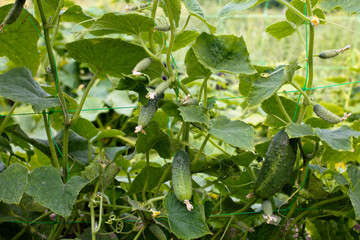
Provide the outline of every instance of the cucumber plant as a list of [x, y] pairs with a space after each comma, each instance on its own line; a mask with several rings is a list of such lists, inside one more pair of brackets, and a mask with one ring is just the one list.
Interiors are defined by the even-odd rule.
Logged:
[[[14, 0], [14, 4], [0, 5], [1, 49], [0, 83], [1, 112], [0, 129], [0, 239], [213, 239], [315, 239], [321, 236], [332, 236], [336, 239], [358, 239], [360, 219], [358, 182], [359, 177], [360, 135], [357, 82], [359, 69], [356, 63], [358, 58], [357, 41], [351, 37], [337, 37], [329, 28], [334, 23], [327, 18], [335, 8], [357, 15], [359, 10], [356, 1], [305, 0], [277, 1], [285, 10], [284, 19], [269, 25], [264, 31], [276, 39], [291, 38], [290, 42], [301, 42], [294, 49], [285, 43], [274, 53], [246, 46], [255, 40], [252, 28], [246, 26], [243, 33], [224, 34], [212, 24], [208, 14], [214, 9], [203, 10], [201, 1], [193, 0], [113, 1], [111, 8], [103, 7], [91, 11], [70, 1], [54, 1], [36, 0], [26, 8], [24, 0]], [[351, 64], [344, 77], [327, 73], [327, 79], [345, 85], [332, 90], [320, 90], [325, 82], [314, 66], [321, 62]], [[231, 28], [229, 13], [263, 6], [265, 0], [231, 1], [218, 11], [218, 16], [229, 32]], [[259, 65], [254, 59], [259, 51], [264, 56], [281, 54], [286, 47], [298, 57]], [[320, 37], [330, 31], [332, 36], [321, 42]], [[335, 46], [330, 45], [331, 37], [337, 41]], [[204, 6], [215, 4], [209, 0]]]

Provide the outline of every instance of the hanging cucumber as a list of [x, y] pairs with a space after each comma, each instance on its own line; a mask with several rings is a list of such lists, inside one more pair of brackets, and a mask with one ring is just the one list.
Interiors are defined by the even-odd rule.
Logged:
[[344, 113], [344, 117], [340, 117], [336, 115], [327, 109], [323, 106], [318, 104], [316, 104], [313, 106], [313, 110], [316, 115], [320, 118], [330, 123], [334, 123], [335, 124], [341, 122], [345, 120], [350, 116], [351, 116], [351, 113]]
[[142, 75], [141, 71], [145, 70], [147, 68], [151, 65], [152, 61], [152, 58], [150, 57], [146, 58], [145, 58], [138, 63], [137, 64], [134, 68], [132, 72], [133, 75], [138, 76]]
[[190, 202], [192, 195], [192, 182], [190, 170], [190, 160], [188, 155], [186, 151], [180, 149], [175, 155], [172, 164], [172, 183], [175, 195], [179, 201], [185, 203], [188, 211], [190, 211], [194, 208]]
[[283, 129], [277, 133], [271, 141], [266, 154], [265, 159], [262, 166], [257, 175], [254, 185], [253, 189], [254, 193], [258, 198], [267, 199], [275, 194], [281, 190], [283, 186], [287, 183], [289, 179], [294, 165], [296, 160], [297, 145], [295, 139], [289, 139], [289, 138], [284, 129]]
[[147, 98], [152, 99], [158, 95], [163, 93], [169, 88], [171, 81], [169, 80], [167, 81], [165, 81], [159, 84], [153, 92], [149, 92], [146, 96]]
[[135, 130], [135, 134], [136, 133], [140, 132], [146, 135], [146, 133], [143, 128], [147, 127], [157, 110], [157, 105], [158, 101], [164, 97], [164, 93], [157, 95], [154, 99], [150, 99], [147, 104], [142, 107], [138, 120], [138, 125]]
[[319, 58], [326, 59], [332, 58], [336, 56], [341, 53], [345, 52], [346, 50], [350, 49], [351, 46], [349, 45], [345, 46], [344, 48], [340, 49], [334, 49], [322, 51], [319, 55], [318, 54]]
[[5, 25], [9, 25], [15, 22], [21, 14], [21, 13], [23, 9], [24, 3], [25, 5], [26, 0], [16, 0], [14, 4], [5, 18], [2, 24], [0, 24], [0, 32]]

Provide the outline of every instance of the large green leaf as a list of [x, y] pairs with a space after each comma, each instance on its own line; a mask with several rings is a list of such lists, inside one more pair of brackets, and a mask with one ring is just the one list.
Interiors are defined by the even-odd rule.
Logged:
[[341, 8], [350, 14], [360, 12], [360, 5], [358, 1], [350, 0], [321, 0], [319, 6], [321, 8], [326, 11], [330, 11], [335, 9], [337, 8]]
[[173, 51], [174, 52], [182, 48], [189, 46], [199, 35], [199, 34], [197, 31], [193, 30], [186, 30], [180, 33], [181, 34], [176, 35], [174, 45], [172, 49]]
[[[24, 10], [19, 17], [16, 22], [10, 25], [6, 25], [3, 29], [3, 31], [0, 35], [0, 56], [6, 56], [17, 67], [26, 67], [30, 69], [34, 75], [38, 68], [40, 61], [40, 57], [37, 45], [38, 40], [40, 36], [37, 29], [41, 28], [36, 20], [28, 11]], [[6, 5], [1, 7], [0, 8], [0, 22], [2, 22], [7, 15], [12, 6], [13, 5]]]
[[19, 163], [13, 163], [7, 168], [2, 172], [0, 174], [0, 201], [10, 204], [19, 204], [22, 196], [25, 190], [27, 183], [28, 176], [28, 172], [27, 168], [23, 165]]
[[205, 112], [205, 109], [199, 106], [188, 106], [186, 107], [181, 107], [179, 108], [180, 114], [185, 122], [208, 123], [208, 119]]
[[71, 22], [78, 23], [83, 26], [86, 27], [88, 27], [95, 21], [91, 16], [84, 14], [81, 7], [77, 5], [73, 5], [60, 15], [60, 20], [63, 22]]
[[71, 129], [75, 132], [89, 141], [99, 133], [99, 131], [93, 124], [93, 123], [83, 118], [79, 118], [76, 122], [75, 124], [72, 124]]
[[335, 130], [328, 129], [324, 129], [316, 128], [315, 131], [318, 136], [321, 140], [326, 142], [331, 147], [335, 150], [342, 151], [351, 151], [353, 150], [352, 145], [352, 137], [356, 137], [356, 138], [360, 136], [360, 132], [354, 130], [348, 126], [345, 126], [345, 125]]
[[69, 217], [71, 214], [73, 206], [75, 202], [77, 196], [80, 190], [89, 182], [79, 176], [75, 176], [69, 179], [69, 181], [65, 184], [62, 182], [59, 170], [51, 166], [45, 166], [34, 169], [31, 173], [29, 179], [29, 183], [25, 192], [34, 198], [34, 199], [42, 205], [48, 208], [54, 212], [64, 217]]
[[224, 116], [219, 116], [210, 120], [209, 133], [215, 137], [227, 143], [240, 148], [244, 150], [250, 150], [250, 151], [254, 150], [254, 131], [253, 127], [239, 120], [233, 121]]
[[39, 112], [48, 108], [56, 106], [59, 106], [59, 102], [57, 98], [53, 98], [50, 94], [46, 93], [40, 86], [33, 78], [30, 71], [26, 68], [15, 68], [5, 73], [0, 75], [0, 96], [8, 98], [16, 102], [31, 104], [35, 112]]
[[[285, 13], [286, 17], [287, 20], [293, 23], [297, 26], [299, 26], [305, 24], [305, 21], [294, 12], [290, 9], [287, 9]], [[306, 5], [303, 1], [299, 0], [294, 0], [290, 2], [291, 5], [301, 12], [305, 14], [306, 14], [306, 9], [305, 11]], [[313, 15], [315, 15], [321, 19], [325, 19], [325, 15], [323, 11], [321, 9], [317, 8], [313, 10]], [[320, 21], [320, 24], [325, 24], [325, 22], [324, 21]], [[313, 8], [316, 4], [314, 1], [312, 4]]]
[[151, 31], [154, 27], [154, 22], [152, 18], [137, 14], [128, 14], [110, 13], [106, 13], [92, 24], [89, 29], [90, 33], [94, 35], [99, 36], [115, 33], [125, 34], [132, 35], [137, 35], [142, 32]]
[[271, 25], [266, 28], [266, 32], [278, 39], [281, 39], [285, 37], [289, 36], [295, 32], [296, 28], [296, 26], [292, 23], [288, 21], [280, 21]]
[[360, 179], [360, 172], [359, 168], [354, 166], [350, 166], [347, 170], [349, 176], [351, 181], [351, 185], [352, 187], [348, 189], [348, 194], [349, 196], [355, 211], [356, 217], [358, 219], [360, 219], [360, 183], [359, 185]]
[[307, 136], [313, 136], [314, 134], [312, 127], [306, 124], [297, 124], [293, 123], [286, 126], [285, 130], [289, 136], [289, 138], [295, 138]]
[[169, 17], [169, 12], [170, 12], [174, 21], [176, 27], [178, 27], [180, 18], [181, 10], [181, 1], [179, 0], [172, 0], [167, 2], [170, 4], [169, 9], [166, 3], [166, 0], [160, 0], [159, 5], [164, 11], [166, 16]]
[[234, 11], [242, 11], [248, 9], [257, 5], [261, 3], [267, 1], [265, 0], [233, 0], [222, 8], [219, 14], [220, 18], [221, 17], [228, 15]]
[[203, 206], [192, 203], [194, 207], [191, 211], [187, 210], [185, 205], [178, 200], [174, 194], [171, 192], [167, 194], [164, 200], [164, 206], [168, 213], [168, 221], [170, 226], [170, 230], [179, 238], [188, 240], [192, 239], [196, 239], [208, 234], [211, 234], [205, 221]]
[[[94, 38], [92, 39], [85, 39], [69, 43], [65, 45], [69, 52], [71, 57], [72, 57], [79, 62], [84, 63], [88, 63], [94, 71], [99, 71], [100, 77], [104, 79], [108, 75], [116, 77], [123, 77], [123, 75], [131, 74], [132, 70], [138, 62], [149, 56], [142, 47], [118, 39], [104, 38]], [[161, 68], [157, 67], [151, 73], [143, 72], [153, 77], [157, 76], [161, 76]], [[153, 60], [152, 66], [158, 66], [159, 62]]]
[[[159, 181], [164, 173], [167, 169], [169, 165], [164, 165], [164, 166], [160, 168], [151, 166], [143, 168], [139, 174], [136, 177], [132, 183], [127, 193], [127, 195], [131, 196], [131, 195], [142, 191], [144, 187], [144, 181], [148, 181], [148, 184], [146, 190], [151, 190], [156, 187]], [[163, 182], [170, 180], [170, 173], [168, 170], [168, 172], [164, 179], [163, 178]], [[145, 179], [147, 179], [147, 172], [151, 173], [149, 176], [148, 180]]]
[[242, 73], [251, 74], [255, 72], [254, 68], [250, 64], [249, 54], [243, 36], [239, 37], [232, 35], [214, 35], [203, 32], [203, 33], [199, 35], [192, 47], [195, 54], [199, 62], [209, 69], [213, 72], [227, 72], [231, 73], [238, 74]]
[[145, 130], [146, 131], [146, 135], [145, 135], [141, 133], [138, 134], [138, 138], [135, 145], [137, 153], [144, 153], [148, 152], [152, 149], [156, 150], [160, 156], [160, 157], [165, 158], [169, 158], [171, 157], [169, 137], [161, 130], [157, 122], [153, 121], [151, 121], [149, 125]]
[[199, 62], [193, 50], [193, 48], [190, 48], [187, 52], [185, 59], [186, 70], [189, 77], [196, 78], [202, 78], [208, 75], [209, 74], [211, 74], [211, 71]]

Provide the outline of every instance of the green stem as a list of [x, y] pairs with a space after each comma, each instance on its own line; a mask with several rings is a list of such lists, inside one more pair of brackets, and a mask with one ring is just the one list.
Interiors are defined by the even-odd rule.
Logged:
[[60, 170], [60, 166], [59, 161], [57, 156], [55, 147], [54, 146], [53, 140], [51, 136], [49, 123], [48, 122], [47, 116], [44, 110], [43, 112], [43, 117], [45, 128], [46, 133], [48, 141], [51, 154], [51, 160], [52, 166], [53, 166]]
[[68, 144], [70, 128], [69, 126], [65, 126], [63, 133], [63, 168], [63, 179], [64, 183], [66, 183], [68, 179]]
[[149, 50], [144, 41], [141, 37], [142, 36], [138, 36], [138, 38], [143, 48], [153, 60], [160, 61], [160, 58], [154, 54], [154, 53]]
[[201, 154], [203, 151], [205, 147], [205, 146], [209, 139], [211, 135], [208, 133], [205, 138], [200, 148], [192, 162], [192, 164], [195, 164], [198, 159], [200, 158]]
[[13, 114], [15, 110], [20, 104], [20, 102], [15, 102], [6, 116], [2, 122], [2, 123], [0, 127], [0, 135], [1, 135], [6, 126], [6, 125], [10, 119], [12, 114]]
[[149, 169], [150, 171], [149, 167], [150, 167], [149, 151], [146, 151], [146, 178], [142, 191], [142, 198], [143, 202], [146, 202], [146, 192], [148, 185], [150, 174]]
[[299, 29], [297, 26], [295, 29], [304, 46], [306, 49], [306, 44], [305, 40], [301, 34]]
[[54, 54], [53, 53], [49, 35], [49, 29], [44, 11], [41, 0], [36, 0], [38, 6], [39, 12], [41, 16], [44, 34], [45, 42], [49, 60], [50, 62], [52, 76], [55, 81], [56, 87], [58, 91], [58, 96], [63, 113], [65, 118], [64, 123], [66, 125], [70, 124], [70, 118], [67, 109], [65, 98], [61, 88], [60, 82], [58, 78], [57, 71]]
[[325, 205], [329, 203], [339, 201], [348, 198], [348, 196], [346, 195], [342, 195], [340, 196], [324, 200], [314, 204], [308, 209], [305, 210], [295, 218], [287, 228], [288, 229], [286, 233], [284, 234], [286, 235], [288, 234], [298, 221], [302, 220], [308, 213], [312, 211], [313, 208], [319, 207]]
[[99, 215], [98, 225], [96, 229], [95, 230], [95, 236], [96, 234], [100, 229], [102, 223], [103, 211], [103, 198], [104, 194], [105, 193], [101, 192], [100, 200]]
[[73, 118], [72, 120], [72, 124], [75, 124], [78, 119], [80, 115], [80, 113], [87, 97], [89, 92], [91, 88], [95, 82], [97, 78], [98, 72], [97, 70], [88, 84], [85, 90], [78, 106], [75, 113]]
[[307, 102], [307, 104], [310, 104], [311, 101], [309, 97], [305, 91], [295, 83], [294, 82], [290, 82], [290, 84], [304, 96]]
[[301, 12], [293, 6], [284, 0], [278, 0], [278, 2], [279, 2], [287, 7], [301, 18], [304, 20], [309, 22], [310, 20], [311, 19], [306, 16]]
[[169, 165], [165, 170], [160, 179], [156, 187], [155, 196], [157, 196], [159, 192], [161, 185], [165, 179], [167, 175], [168, 175], [172, 168], [172, 166], [170, 163]]
[[204, 79], [203, 83], [204, 85], [203, 91], [204, 91], [203, 106], [206, 110], [207, 106], [207, 82], [211, 75], [212, 74], [208, 74]]
[[274, 95], [277, 102], [279, 106], [281, 111], [285, 117], [287, 119], [288, 123], [292, 123], [292, 119], [291, 118], [288, 114], [285, 108], [278, 95], [276, 94]]
[[145, 205], [147, 205], [157, 201], [163, 200], [165, 197], [166, 196], [158, 196], [160, 197], [156, 197], [148, 200]]
[[62, 221], [59, 226], [55, 229], [57, 229], [54, 234], [49, 236], [48, 240], [58, 240], [61, 233], [66, 224], [65, 220], [62, 220]]
[[59, 17], [60, 12], [64, 4], [65, 0], [60, 0], [60, 1], [57, 8], [51, 21], [51, 25], [55, 25]]
[[143, 232], [147, 226], [147, 224], [145, 223], [138, 232], [134, 239], [132, 240], [138, 240]]
[[26, 231], [28, 230], [30, 226], [28, 225], [26, 226], [24, 226], [21, 230], [21, 231], [16, 234], [13, 238], [10, 239], [12, 240], [16, 240], [20, 238], [25, 232]]
[[[172, 13], [172, 11], [168, 11], [168, 16], [171, 28], [170, 35], [170, 40], [167, 51], [166, 58], [166, 62], [168, 71], [171, 77], [173, 74], [173, 73], [171, 65], [171, 54], [172, 50], [175, 40], [175, 33], [176, 27], [175, 29], [174, 21]], [[165, 2], [167, 9], [172, 9], [170, 2], [170, 0], [165, 0]]]
[[186, 28], [188, 25], [189, 21], [191, 17], [191, 15], [188, 15], [183, 26], [181, 30], [177, 32], [177, 36], [178, 35], [184, 32]]
[[[244, 212], [248, 210], [258, 199], [257, 197], [253, 197], [250, 201], [250, 202], [245, 205], [244, 207], [239, 210], [234, 212], [234, 213], [239, 214]], [[223, 215], [221, 214], [217, 215], [212, 215], [209, 217], [213, 218], [217, 218], [230, 217], [228, 216], [232, 217], [235, 215], [231, 215], [225, 214]]]
[[[149, 33], [149, 39], [150, 49], [153, 51], [151, 52], [155, 52], [154, 34], [153, 30], [150, 30]], [[151, 18], [155, 21], [156, 12], [158, 4], [158, 0], [154, 0], [152, 5], [151, 14]]]
[[190, 94], [189, 90], [187, 89], [185, 85], [181, 82], [179, 82], [179, 87], [184, 93], [186, 95]]
[[90, 200], [89, 205], [91, 217], [91, 226], [92, 240], [96, 240], [95, 223], [95, 214], [94, 210], [95, 206], [94, 205], [94, 201], [95, 201], [98, 189], [99, 188], [100, 180], [98, 180], [95, 186], [94, 192], [92, 198]]
[[92, 160], [92, 145], [90, 141], [88, 139], [88, 150], [89, 164]]

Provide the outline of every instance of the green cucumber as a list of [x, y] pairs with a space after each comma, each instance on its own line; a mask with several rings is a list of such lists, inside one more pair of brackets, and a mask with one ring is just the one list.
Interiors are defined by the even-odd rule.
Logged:
[[336, 56], [341, 53], [341, 50], [335, 49], [331, 49], [333, 50], [327, 50], [323, 51], [320, 53], [319, 54], [319, 58], [326, 59], [332, 58]]
[[149, 226], [149, 228], [153, 235], [159, 240], [167, 240], [167, 238], [165, 234], [159, 225], [152, 223]]
[[328, 122], [336, 124], [342, 121], [342, 118], [341, 118], [330, 111], [323, 106], [318, 104], [316, 104], [313, 106], [313, 110], [316, 115], [320, 118]]
[[23, 9], [24, 3], [25, 5], [26, 0], [16, 0], [14, 4], [5, 18], [3, 22], [0, 26], [0, 30], [3, 26], [8, 25], [9, 25], [15, 22], [21, 14], [21, 13]]
[[180, 149], [175, 155], [172, 164], [172, 184], [174, 191], [175, 195], [180, 202], [185, 203], [190, 212], [193, 207], [190, 202], [192, 195], [192, 182], [190, 168], [190, 159], [186, 151]]
[[148, 103], [142, 107], [138, 120], [138, 125], [135, 130], [135, 133], [140, 132], [144, 134], [146, 134], [143, 128], [147, 127], [157, 110], [158, 107], [157, 106], [158, 101], [164, 97], [164, 94], [160, 94], [155, 97], [156, 98], [150, 99], [149, 99]]
[[166, 81], [165, 81], [159, 84], [153, 92], [149, 92], [146, 96], [147, 98], [154, 99], [154, 97], [165, 92], [169, 87], [171, 82], [170, 80]]
[[283, 129], [277, 133], [271, 141], [266, 154], [265, 159], [262, 166], [257, 175], [254, 185], [253, 189], [254, 193], [258, 198], [267, 199], [273, 195], [281, 190], [283, 186], [287, 183], [289, 179], [296, 160], [297, 147], [295, 138], [290, 140], [284, 129]]
[[167, 32], [165, 31], [170, 31], [171, 30], [171, 26], [169, 25], [157, 25], [159, 26], [155, 26], [154, 29], [160, 31]]
[[138, 64], [134, 67], [133, 71], [133, 75], [142, 75], [141, 71], [145, 70], [147, 68], [150, 66], [152, 62], [152, 58], [150, 57], [142, 59], [139, 63], [136, 63]]

